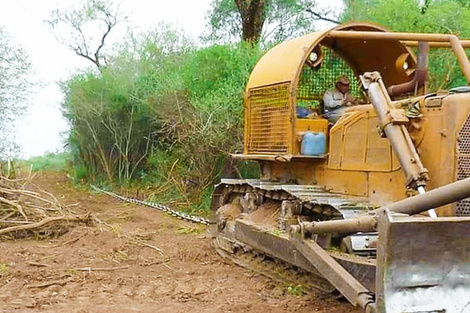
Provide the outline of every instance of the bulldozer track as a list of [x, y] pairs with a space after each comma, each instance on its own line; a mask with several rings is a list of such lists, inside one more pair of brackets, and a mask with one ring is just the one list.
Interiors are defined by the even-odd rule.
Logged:
[[283, 201], [296, 201], [304, 208], [326, 219], [351, 218], [357, 215], [377, 207], [371, 204], [368, 200], [363, 197], [353, 196], [331, 192], [318, 185], [281, 184], [273, 181], [265, 181], [257, 179], [222, 179], [220, 184], [215, 187], [219, 190], [219, 198], [217, 203], [213, 203], [211, 209], [215, 210], [227, 202], [230, 195], [237, 195], [254, 194], [262, 198], [272, 200], [280, 203]]
[[[335, 219], [347, 219], [370, 210], [373, 206], [362, 198], [329, 192], [320, 186], [312, 186], [284, 184], [268, 181], [236, 179], [223, 179], [220, 184], [216, 186], [211, 207], [213, 220], [211, 227], [211, 234], [213, 238], [213, 244], [220, 255], [231, 260], [236, 264], [250, 269], [278, 281], [291, 282], [330, 293], [336, 290], [328, 281], [300, 256], [292, 253], [294, 248], [286, 238], [289, 228], [287, 224], [296, 223], [300, 219], [328, 220]], [[249, 216], [260, 210], [266, 212], [264, 222], [258, 225], [256, 221], [251, 221]], [[293, 204], [298, 215], [281, 216], [287, 212], [281, 208], [286, 204]], [[226, 205], [238, 205], [242, 207], [240, 215], [236, 215]], [[275, 248], [266, 250], [267, 241]], [[356, 275], [366, 275], [357, 271]], [[303, 280], [297, 279], [303, 276]]]

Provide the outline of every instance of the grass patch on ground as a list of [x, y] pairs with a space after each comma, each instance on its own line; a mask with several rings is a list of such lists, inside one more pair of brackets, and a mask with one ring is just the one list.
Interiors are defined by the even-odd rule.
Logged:
[[8, 271], [9, 267], [9, 265], [5, 263], [0, 263], [0, 273], [4, 273], [4, 272]]
[[70, 153], [65, 152], [61, 153], [49, 153], [43, 156], [33, 157], [27, 160], [19, 161], [21, 165], [26, 168], [30, 168], [32, 172], [47, 171], [64, 171], [68, 168], [71, 163], [71, 157]]
[[302, 285], [296, 285], [290, 284], [286, 286], [286, 291], [290, 294], [294, 296], [301, 296], [307, 293], [306, 292], [306, 291]]

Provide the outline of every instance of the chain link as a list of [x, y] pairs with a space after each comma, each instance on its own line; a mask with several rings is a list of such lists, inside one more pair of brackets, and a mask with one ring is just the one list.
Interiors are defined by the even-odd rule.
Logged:
[[175, 217], [192, 222], [207, 225], [211, 224], [208, 219], [201, 217], [193, 216], [183, 212], [177, 211], [166, 206], [157, 203], [149, 202], [121, 196], [115, 193], [103, 190], [93, 185], [90, 185], [93, 190], [106, 194], [121, 201], [145, 206], [157, 209]]

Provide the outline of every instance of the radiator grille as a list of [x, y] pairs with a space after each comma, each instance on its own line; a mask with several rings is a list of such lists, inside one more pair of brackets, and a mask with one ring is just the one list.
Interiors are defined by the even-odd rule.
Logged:
[[[457, 180], [461, 180], [470, 177], [470, 114], [466, 120], [458, 134], [457, 147], [458, 165], [457, 176]], [[456, 213], [457, 216], [470, 216], [470, 197], [461, 201], [457, 202], [457, 206]]]
[[290, 123], [289, 104], [289, 97], [288, 84], [283, 84], [254, 90], [250, 90], [249, 98], [248, 117], [248, 134], [247, 149], [249, 154], [287, 154], [289, 145], [288, 142], [288, 132]]

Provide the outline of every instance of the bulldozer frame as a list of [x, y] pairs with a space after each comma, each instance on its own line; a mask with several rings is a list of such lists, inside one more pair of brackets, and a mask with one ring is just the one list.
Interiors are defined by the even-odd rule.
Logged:
[[[470, 41], [446, 34], [394, 33], [379, 26], [366, 23], [350, 23], [325, 31], [316, 32], [281, 44], [270, 51], [258, 62], [247, 84], [245, 95], [245, 136], [243, 153], [231, 155], [236, 159], [255, 160], [261, 164], [261, 179], [224, 179], [216, 187], [212, 201], [213, 216], [211, 226], [215, 246], [226, 255], [234, 255], [238, 252], [255, 251], [283, 261], [305, 271], [322, 277], [354, 305], [369, 313], [413, 313], [436, 312], [470, 313], [470, 204], [466, 199], [470, 197], [470, 171], [467, 167], [470, 157], [466, 136], [470, 118], [470, 88], [461, 88], [457, 93], [427, 94], [427, 49], [432, 48], [451, 48], [463, 75], [470, 84], [470, 63], [464, 49], [470, 47]], [[295, 107], [303, 103], [321, 105], [319, 96], [326, 90], [323, 86], [335, 80], [328, 72], [327, 59], [334, 61], [339, 70], [353, 78], [352, 91], [358, 95], [366, 95], [371, 103], [348, 109], [336, 124], [332, 125], [320, 115], [309, 120], [297, 118]], [[307, 131], [325, 133], [329, 151], [322, 155], [302, 155], [299, 144]], [[419, 109], [417, 113], [409, 114], [410, 105]], [[418, 47], [417, 61], [410, 47]], [[305, 73], [318, 75], [309, 78]]]

